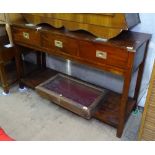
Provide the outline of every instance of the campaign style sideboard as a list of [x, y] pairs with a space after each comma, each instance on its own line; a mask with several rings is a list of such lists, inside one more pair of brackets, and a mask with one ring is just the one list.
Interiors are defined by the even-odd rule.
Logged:
[[[102, 105], [93, 117], [111, 125], [117, 128], [117, 136], [120, 137], [122, 135], [125, 123], [128, 117], [131, 112], [136, 106], [137, 101], [141, 83], [145, 61], [147, 54], [147, 49], [148, 45], [151, 35], [149, 34], [140, 33], [128, 31], [124, 31], [116, 37], [112, 39], [106, 40], [98, 38], [87, 32], [81, 31], [71, 32], [63, 28], [56, 29], [46, 24], [36, 26], [32, 25], [20, 24], [13, 24], [11, 27], [13, 38], [14, 43], [19, 56], [22, 52], [23, 47], [26, 47], [35, 50], [39, 52], [46, 53], [60, 57], [64, 59], [68, 59], [75, 62], [93, 67], [102, 70], [115, 74], [122, 76], [124, 79], [123, 92], [120, 94], [110, 91], [106, 99]], [[137, 79], [137, 81], [133, 98], [128, 97], [129, 90], [132, 74], [139, 68]], [[23, 69], [21, 63], [21, 59], [18, 63], [18, 71], [20, 74], [21, 79], [23, 79]], [[46, 63], [44, 63], [45, 69], [46, 71]]]

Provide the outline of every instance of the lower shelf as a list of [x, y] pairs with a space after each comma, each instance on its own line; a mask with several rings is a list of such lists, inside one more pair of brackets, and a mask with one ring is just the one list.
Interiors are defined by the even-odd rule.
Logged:
[[33, 89], [36, 89], [34, 88], [43, 82], [47, 80], [58, 73], [57, 71], [47, 68], [41, 68], [43, 69], [38, 69], [31, 71], [32, 72], [28, 74], [23, 78], [21, 80], [22, 84], [29, 87]]
[[[121, 97], [121, 95], [117, 93], [110, 91], [107, 95], [107, 97], [103, 103], [101, 105], [97, 112], [94, 114], [94, 118], [95, 118], [110, 125], [114, 127], [117, 127], [119, 119], [118, 117]], [[134, 99], [128, 98], [127, 110], [126, 119], [126, 121], [129, 116], [131, 112], [134, 108], [136, 104], [136, 101], [132, 100]]]
[[[100, 106], [93, 116], [93, 117], [97, 119], [114, 127], [117, 127], [118, 123], [119, 110], [120, 104], [121, 95], [117, 93], [110, 91], [109, 91], [107, 95], [105, 100], [104, 101]], [[33, 89], [35, 89], [36, 86], [42, 83], [58, 73], [57, 71], [47, 68], [46, 69], [42, 69], [36, 70], [27, 75], [26, 77], [22, 79], [22, 83], [27, 86]], [[126, 120], [133, 109], [135, 107], [136, 103], [133, 99], [129, 98], [128, 101], [127, 113], [126, 118]]]

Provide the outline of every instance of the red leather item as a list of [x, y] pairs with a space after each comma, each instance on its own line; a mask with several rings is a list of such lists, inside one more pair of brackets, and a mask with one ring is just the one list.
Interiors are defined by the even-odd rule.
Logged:
[[13, 139], [6, 134], [2, 128], [0, 128], [0, 141], [15, 141]]

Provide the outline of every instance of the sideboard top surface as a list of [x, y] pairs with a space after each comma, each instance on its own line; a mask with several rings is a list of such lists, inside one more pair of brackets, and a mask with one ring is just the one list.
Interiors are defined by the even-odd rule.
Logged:
[[108, 40], [105, 40], [101, 38], [97, 38], [97, 37], [93, 35], [88, 32], [82, 30], [74, 31], [75, 32], [66, 30], [68, 29], [62, 28], [55, 28], [51, 26], [47, 25], [29, 26], [28, 26], [24, 23], [20, 24], [14, 24], [11, 26], [16, 27], [27, 28], [40, 32], [45, 32], [60, 35], [64, 36], [64, 35], [72, 38], [82, 40], [94, 42], [100, 44], [105, 44], [110, 46], [114, 46], [114, 47], [126, 49], [130, 51], [134, 51], [139, 48], [142, 44], [151, 38], [151, 34], [137, 32], [129, 31], [125, 30], [116, 37], [113, 38]]

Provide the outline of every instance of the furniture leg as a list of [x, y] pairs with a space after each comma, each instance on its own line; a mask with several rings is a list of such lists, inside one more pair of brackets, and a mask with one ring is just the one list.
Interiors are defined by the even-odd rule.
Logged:
[[41, 52], [37, 51], [36, 54], [37, 64], [38, 68], [41, 68], [41, 60], [42, 62], [41, 57]]
[[42, 68], [46, 68], [46, 53], [42, 52], [41, 54], [42, 54], [41, 58], [42, 56]]
[[0, 63], [0, 76], [3, 89], [6, 94], [9, 93], [9, 85], [7, 81], [6, 70], [5, 72], [5, 67], [4, 63]]
[[139, 69], [137, 78], [136, 85], [135, 89], [134, 98], [136, 100], [136, 104], [137, 102], [140, 90], [142, 80], [144, 68], [145, 62], [147, 55], [148, 43], [149, 43], [148, 41], [145, 48], [145, 52], [143, 60], [139, 67]]
[[22, 78], [24, 74], [23, 69], [24, 68], [23, 65], [21, 56], [22, 50], [21, 52], [22, 49], [21, 48], [16, 46], [15, 48], [16, 50], [15, 49], [16, 53], [15, 59], [16, 63], [17, 77], [19, 82], [19, 86], [22, 90], [24, 87], [24, 86], [22, 82], [21, 83], [21, 78]]
[[117, 128], [117, 137], [119, 137], [119, 139], [122, 135], [123, 131], [126, 118], [127, 105], [128, 97], [129, 90], [131, 78], [132, 71], [131, 70], [127, 72], [126, 73], [124, 79], [123, 91], [121, 99], [119, 114], [118, 113], [119, 117], [119, 122]]

